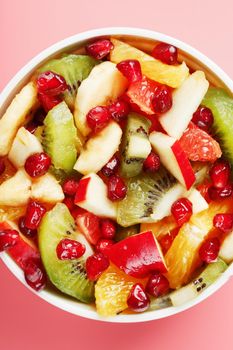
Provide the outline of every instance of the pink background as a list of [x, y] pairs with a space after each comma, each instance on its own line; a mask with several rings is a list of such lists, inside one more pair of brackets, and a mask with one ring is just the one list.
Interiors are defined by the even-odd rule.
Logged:
[[[211, 0], [197, 0], [193, 1], [183, 0], [170, 1], [156, 0], [120, 0], [116, 2], [104, 0], [67, 0], [63, 1], [53, 0], [24, 0], [18, 1], [0, 0], [0, 32], [1, 52], [0, 91], [9, 80], [26, 62], [43, 49], [59, 40], [84, 30], [107, 26], [137, 26], [160, 31], [185, 41], [206, 54], [222, 67], [229, 75], [233, 77], [232, 22], [232, 0], [215, 1]], [[232, 280], [217, 293], [201, 304], [179, 315], [158, 321], [142, 324], [123, 325], [102, 323], [80, 318], [61, 311], [39, 299], [19, 283], [0, 261], [0, 316], [0, 350], [53, 349], [59, 350], [77, 348], [111, 350], [125, 349], [129, 350], [150, 349], [174, 349], [184, 350], [209, 349], [216, 350], [220, 348], [227, 350], [233, 348], [232, 333], [233, 311], [233, 284]]]

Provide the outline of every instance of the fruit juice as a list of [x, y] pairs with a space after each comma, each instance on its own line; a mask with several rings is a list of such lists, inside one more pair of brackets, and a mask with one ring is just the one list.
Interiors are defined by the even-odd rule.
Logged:
[[212, 72], [190, 56], [170, 44], [129, 37], [115, 38], [97, 40], [48, 60], [36, 70], [31, 78], [14, 98], [0, 121], [0, 251], [6, 251], [24, 272], [26, 282], [36, 291], [53, 286], [61, 292], [81, 302], [94, 305], [101, 316], [116, 316], [120, 313], [136, 313], [181, 305], [193, 299], [217, 280], [233, 260], [233, 186], [231, 180], [233, 127], [232, 123], [233, 99], [223, 84]]

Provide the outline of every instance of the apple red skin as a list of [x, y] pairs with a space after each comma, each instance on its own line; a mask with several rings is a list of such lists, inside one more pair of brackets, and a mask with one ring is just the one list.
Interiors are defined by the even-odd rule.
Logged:
[[[40, 255], [38, 249], [31, 243], [25, 238], [25, 240], [22, 235], [23, 234], [20, 234], [18, 242], [12, 247], [7, 249], [7, 252], [11, 257], [17, 264], [18, 266], [24, 270], [27, 260], [30, 259], [40, 260]], [[9, 223], [4, 222], [0, 224], [0, 230], [8, 229], [12, 229], [12, 228]]]
[[161, 252], [158, 244], [151, 230], [127, 238], [117, 243], [110, 247], [106, 253], [112, 263], [129, 275], [136, 278], [144, 278], [148, 276], [151, 272], [157, 271], [163, 273], [168, 272]]
[[185, 182], [187, 190], [189, 190], [195, 181], [195, 175], [189, 160], [188, 159], [184, 151], [180, 145], [179, 141], [176, 141], [172, 146], [171, 148], [176, 159], [178, 163]]
[[83, 212], [77, 215], [76, 220], [76, 222], [77, 226], [87, 239], [92, 245], [96, 245], [100, 238], [101, 238], [100, 223], [100, 219], [94, 214], [87, 211], [83, 210]]
[[86, 177], [88, 178], [81, 179], [79, 182], [78, 187], [76, 193], [74, 202], [75, 204], [84, 201], [86, 198], [87, 190], [90, 179], [90, 177]]

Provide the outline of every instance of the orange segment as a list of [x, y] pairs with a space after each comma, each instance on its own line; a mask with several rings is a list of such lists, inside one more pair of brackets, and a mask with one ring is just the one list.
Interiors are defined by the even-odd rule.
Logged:
[[25, 215], [26, 211], [26, 206], [16, 207], [4, 206], [0, 206], [0, 222], [3, 221], [8, 220], [15, 221], [19, 219], [20, 217]]
[[208, 209], [191, 217], [190, 221], [182, 226], [178, 234], [174, 240], [170, 248], [165, 256], [165, 260], [168, 268], [168, 272], [166, 275], [169, 281], [171, 288], [176, 289], [187, 283], [191, 278], [194, 271], [198, 266], [200, 262], [198, 253], [200, 245], [211, 230], [213, 226], [213, 217], [218, 213], [232, 212], [233, 203], [232, 200], [225, 200], [221, 202], [211, 203]]
[[142, 223], [140, 227], [140, 232], [149, 231], [151, 230], [157, 239], [159, 240], [165, 235], [168, 233], [170, 233], [173, 229], [177, 227], [177, 225], [173, 217], [172, 216], [168, 216], [154, 223]]
[[124, 60], [129, 59], [135, 59], [139, 61], [142, 69], [142, 73], [151, 79], [163, 84], [165, 84], [173, 88], [179, 87], [189, 75], [189, 70], [185, 63], [175, 66], [171, 65], [167, 65], [147, 54], [142, 51], [135, 48], [123, 42], [113, 38], [111, 38], [114, 47], [110, 54], [110, 60], [115, 63], [118, 63]]
[[6, 166], [5, 170], [1, 176], [0, 177], [0, 184], [4, 182], [6, 180], [11, 177], [16, 173], [16, 169], [14, 167], [7, 158], [6, 160], [5, 158], [5, 166]]
[[103, 273], [97, 282], [95, 288], [96, 307], [99, 314], [103, 316], [114, 316], [128, 308], [127, 303], [127, 299], [131, 289], [134, 284], [139, 282], [145, 285], [145, 280], [139, 280], [129, 276], [124, 273], [113, 265], [110, 265], [108, 269]]

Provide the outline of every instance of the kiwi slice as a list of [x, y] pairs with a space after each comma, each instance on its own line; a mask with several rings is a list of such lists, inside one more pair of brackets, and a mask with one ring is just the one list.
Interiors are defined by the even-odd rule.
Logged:
[[77, 155], [76, 142], [77, 144], [77, 135], [76, 128], [74, 124], [73, 116], [65, 102], [62, 102], [49, 111], [44, 121], [43, 139], [42, 142], [45, 152], [48, 153], [52, 160], [53, 167], [58, 170], [61, 170], [67, 173], [71, 172], [76, 161]]
[[148, 137], [148, 133], [151, 123], [148, 119], [135, 113], [130, 113], [128, 117], [126, 126], [124, 131], [123, 136], [121, 147], [121, 173], [123, 177], [128, 178], [133, 177], [137, 175], [141, 172], [143, 166], [143, 162], [147, 157], [151, 150], [151, 146]]
[[47, 71], [52, 71], [64, 77], [69, 88], [64, 92], [64, 99], [70, 108], [73, 109], [76, 95], [78, 88], [80, 84], [89, 74], [94, 66], [101, 62], [98, 61], [89, 56], [85, 55], [67, 54], [62, 57], [57, 59], [53, 59], [47, 62], [46, 64], [39, 68], [38, 72], [41, 73]]
[[[74, 220], [66, 206], [59, 202], [53, 209], [45, 214], [39, 227], [38, 236], [39, 247], [43, 263], [49, 278], [54, 285], [61, 291], [83, 302], [88, 303], [94, 301], [94, 284], [87, 277], [85, 266], [87, 255], [92, 254], [89, 252], [84, 254], [84, 256], [76, 260], [58, 260], [56, 252], [56, 247], [61, 240], [67, 238], [77, 240], [81, 240], [82, 235], [77, 233]], [[88, 250], [86, 245], [86, 247], [86, 253]]]
[[166, 294], [166, 295], [158, 297], [159, 298], [151, 298], [149, 310], [157, 310], [165, 308], [172, 306], [171, 297], [170, 299], [170, 294]]
[[216, 281], [219, 276], [226, 270], [228, 266], [223, 260], [219, 259], [217, 261], [207, 265], [207, 266], [203, 271], [197, 278], [187, 285], [171, 293], [170, 296], [172, 303], [174, 306], [178, 306], [183, 304], [193, 299], [197, 296], [204, 290], [207, 288]]
[[127, 227], [122, 227], [118, 225], [117, 230], [115, 237], [115, 239], [117, 242], [122, 240], [126, 238], [136, 234], [139, 233], [140, 229], [140, 225], [135, 225]]
[[159, 171], [153, 174], [148, 174], [142, 173], [135, 177], [125, 180], [127, 187], [127, 193], [125, 198], [117, 203], [117, 221], [119, 225], [125, 227], [144, 222], [153, 222], [160, 219], [165, 216], [169, 215], [172, 203], [178, 198], [182, 196], [184, 189], [171, 174], [161, 167]]
[[233, 99], [224, 89], [218, 88], [210, 87], [207, 93], [202, 102], [202, 106], [203, 105], [211, 109], [214, 117], [213, 130], [213, 134], [214, 132], [216, 138], [219, 142], [224, 155], [228, 159], [233, 167], [233, 142], [232, 144], [233, 136]]

